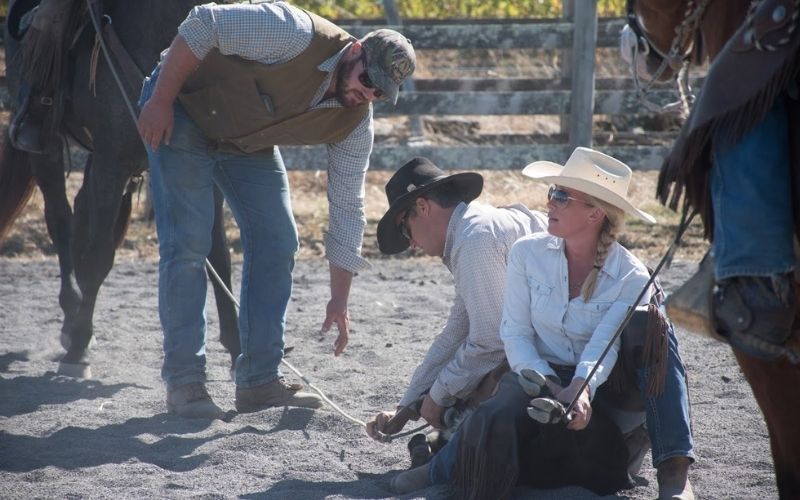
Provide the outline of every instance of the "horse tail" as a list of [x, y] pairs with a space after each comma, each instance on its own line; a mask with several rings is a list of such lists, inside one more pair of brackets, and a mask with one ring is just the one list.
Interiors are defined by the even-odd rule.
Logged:
[[31, 196], [36, 185], [36, 179], [32, 171], [32, 167], [28, 159], [28, 153], [13, 148], [7, 136], [0, 147], [0, 242], [4, 239], [11, 226], [27, 203]]
[[115, 224], [113, 232], [114, 236], [115, 248], [119, 249], [123, 242], [131, 221], [132, 205], [132, 196], [139, 183], [132, 179], [128, 184], [128, 185], [122, 198], [119, 212]]

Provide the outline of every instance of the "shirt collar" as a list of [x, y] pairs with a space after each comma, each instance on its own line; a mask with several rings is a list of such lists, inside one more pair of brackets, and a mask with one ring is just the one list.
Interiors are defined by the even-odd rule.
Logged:
[[449, 267], [452, 250], [456, 237], [456, 233], [461, 220], [462, 220], [468, 206], [465, 202], [461, 202], [456, 207], [452, 213], [448, 224], [444, 249], [442, 259], [444, 264]]
[[331, 73], [335, 70], [336, 66], [345, 53], [349, 49], [353, 42], [350, 42], [341, 49], [336, 53], [318, 65], [317, 67], [319, 70]]
[[[618, 279], [621, 273], [621, 254], [618, 243], [615, 241], [611, 246], [609, 252], [601, 270], [603, 272], [607, 274], [614, 279]], [[557, 250], [563, 253], [564, 239], [557, 237], [551, 237], [546, 245], [549, 250]]]
[[[329, 87], [334, 74], [334, 72], [339, 62], [345, 53], [353, 43], [350, 42], [336, 53], [318, 65], [317, 68], [321, 71], [328, 73], [324, 79], [313, 100], [316, 105], [320, 105], [325, 93]], [[341, 107], [340, 103], [332, 98], [325, 101], [324, 107]]]

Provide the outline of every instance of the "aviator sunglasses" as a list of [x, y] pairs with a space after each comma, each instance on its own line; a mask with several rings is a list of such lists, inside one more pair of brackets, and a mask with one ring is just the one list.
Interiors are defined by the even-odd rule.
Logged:
[[378, 99], [383, 100], [387, 99], [387, 95], [380, 89], [376, 87], [376, 86], [369, 76], [367, 69], [367, 59], [366, 52], [362, 52], [361, 60], [363, 69], [358, 78], [360, 84], [366, 88], [370, 89], [374, 91], [374, 96]]
[[575, 198], [569, 195], [567, 191], [552, 184], [549, 188], [547, 196], [548, 200], [554, 204], [557, 208], [561, 209], [566, 208], [571, 200], [577, 201], [586, 205], [590, 205], [586, 201]]

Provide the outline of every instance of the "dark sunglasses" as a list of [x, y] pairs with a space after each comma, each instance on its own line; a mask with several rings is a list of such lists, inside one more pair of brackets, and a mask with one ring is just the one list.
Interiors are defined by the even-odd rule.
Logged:
[[547, 196], [549, 201], [553, 203], [556, 207], [562, 209], [568, 206], [569, 202], [572, 200], [582, 203], [586, 205], [590, 205], [586, 201], [571, 197], [567, 191], [554, 185], [549, 187]]
[[377, 88], [373, 81], [371, 79], [368, 74], [367, 67], [368, 63], [367, 62], [366, 52], [362, 52], [361, 60], [362, 62], [363, 70], [358, 78], [360, 84], [366, 88], [373, 90], [376, 98], [383, 100], [385, 100], [387, 97], [381, 89]]
[[399, 225], [398, 223], [398, 228], [401, 234], [404, 238], [410, 242], [412, 238], [410, 229], [408, 226], [408, 220], [412, 211], [409, 210], [408, 209], [401, 219]]

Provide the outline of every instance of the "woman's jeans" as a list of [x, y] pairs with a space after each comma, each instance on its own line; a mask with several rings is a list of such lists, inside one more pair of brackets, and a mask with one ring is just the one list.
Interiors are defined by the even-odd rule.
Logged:
[[[176, 103], [174, 127], [169, 145], [162, 143], [156, 151], [148, 150], [160, 258], [159, 271], [159, 313], [164, 335], [162, 377], [169, 389], [192, 382], [205, 382], [206, 302], [207, 288], [206, 259], [211, 247], [211, 232], [214, 221], [214, 184], [221, 190], [239, 226], [244, 256], [241, 281], [239, 324], [241, 354], [236, 361], [235, 376], [237, 387], [251, 387], [269, 382], [281, 376], [278, 367], [283, 355], [285, 315], [291, 292], [294, 255], [298, 247], [298, 236], [292, 212], [286, 171], [277, 148], [261, 154], [243, 155], [219, 152]], [[145, 82], [140, 100], [141, 107], [152, 94], [159, 68]]]
[[[668, 458], [682, 456], [695, 460], [690, 423], [688, 392], [685, 371], [678, 350], [678, 344], [672, 327], [669, 328], [667, 371], [663, 391], [658, 397], [645, 397], [648, 374], [644, 369], [640, 369], [638, 375], [638, 385], [645, 402], [646, 422], [652, 446], [652, 462], [656, 466]], [[452, 438], [431, 460], [429, 474], [432, 485], [448, 483], [452, 480], [452, 472], [457, 460], [461, 429]], [[568, 385], [572, 378], [572, 370], [565, 372], [557, 370], [563, 387]], [[593, 406], [603, 403], [595, 398]], [[599, 391], [595, 396], [602, 396]]]
[[787, 273], [794, 268], [792, 198], [791, 189], [788, 118], [784, 97], [779, 97], [764, 119], [733, 146], [718, 137], [724, 134], [718, 133], [713, 144], [714, 159], [711, 171], [711, 196], [714, 213], [713, 248], [715, 263], [715, 273], [717, 281], [737, 276], [768, 276]]

